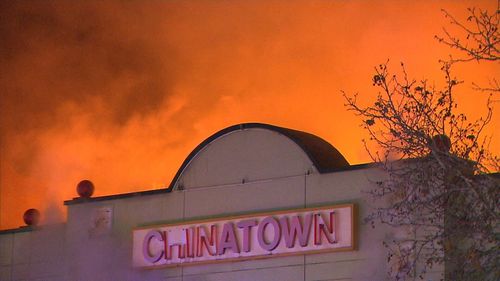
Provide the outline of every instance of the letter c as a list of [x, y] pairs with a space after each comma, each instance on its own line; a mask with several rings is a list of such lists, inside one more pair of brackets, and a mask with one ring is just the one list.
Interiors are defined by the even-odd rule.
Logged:
[[152, 254], [150, 250], [150, 245], [153, 238], [157, 239], [159, 241], [165, 241], [161, 232], [156, 230], [150, 230], [146, 235], [143, 241], [143, 255], [146, 260], [151, 263], [155, 263], [161, 259], [161, 258], [164, 254], [164, 250], [162, 250]]

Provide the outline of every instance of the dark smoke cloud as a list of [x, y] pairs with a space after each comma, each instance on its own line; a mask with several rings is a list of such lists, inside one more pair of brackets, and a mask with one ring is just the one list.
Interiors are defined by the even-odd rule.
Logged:
[[[146, 114], [158, 109], [169, 92], [175, 79], [176, 56], [162, 45], [152, 44], [158, 24], [153, 14], [145, 14], [139, 5], [107, 5], [103, 2], [77, 3], [72, 1], [62, 2], [12, 2], [4, 1], [1, 5], [2, 14], [0, 24], [2, 79], [1, 123], [5, 134], [9, 134], [29, 130], [42, 130], [59, 125], [65, 120], [57, 114], [62, 105], [73, 102], [82, 112], [95, 113], [95, 122], [100, 125], [109, 122], [118, 125], [126, 123], [128, 119], [137, 114]], [[96, 102], [100, 102], [106, 110], [103, 112], [96, 108]], [[149, 20], [143, 21], [146, 16]]]
[[[68, 130], [81, 115], [91, 123], [81, 135], [113, 135], [134, 118], [141, 118], [162, 111], [170, 110], [165, 105], [178, 78], [177, 74], [182, 65], [181, 59], [167, 41], [158, 43], [159, 37], [168, 38], [168, 34], [160, 28], [165, 17], [169, 17], [169, 10], [165, 9], [158, 13], [155, 6], [145, 8], [142, 2], [51, 1], [3, 1], [1, 5], [0, 34], [0, 62], [2, 73], [0, 80], [1, 89], [0, 116], [2, 157], [13, 164], [18, 172], [30, 176], [33, 161], [39, 152], [41, 144], [38, 140], [40, 133]], [[196, 107], [197, 100], [191, 100], [191, 106]]]
[[[48, 138], [83, 138], [92, 136], [111, 146], [106, 148], [96, 147], [102, 151], [110, 148], [116, 138], [120, 137], [132, 120], [144, 119], [169, 110], [171, 106], [172, 90], [179, 79], [178, 74], [185, 64], [174, 48], [170, 47], [168, 31], [162, 28], [164, 19], [169, 17], [170, 10], [152, 2], [147, 7], [141, 2], [78, 1], [0, 1], [0, 170], [0, 208], [4, 216], [11, 216], [4, 211], [15, 205], [14, 200], [22, 205], [26, 197], [49, 191], [56, 192], [47, 179], [54, 178], [51, 173], [64, 173], [64, 171], [50, 171], [50, 161], [60, 161], [56, 156], [50, 157], [44, 149]], [[179, 125], [167, 122], [157, 129], [165, 132], [178, 129]], [[199, 107], [208, 99], [191, 99], [186, 106]], [[93, 164], [99, 163], [99, 158], [91, 158]], [[106, 152], [96, 152], [96, 157], [101, 157]], [[79, 127], [83, 129], [80, 133], [71, 131]], [[91, 140], [82, 145], [93, 145]], [[55, 196], [59, 206], [61, 198]], [[188, 121], [180, 118], [180, 124]]]

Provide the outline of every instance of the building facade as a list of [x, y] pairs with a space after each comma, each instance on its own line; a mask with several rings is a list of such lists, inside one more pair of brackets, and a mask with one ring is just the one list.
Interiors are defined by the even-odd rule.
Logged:
[[373, 187], [371, 183], [385, 176], [383, 172], [369, 165], [350, 165], [334, 147], [317, 136], [303, 132], [263, 124], [249, 123], [234, 126], [221, 130], [200, 144], [186, 159], [168, 188], [157, 190], [84, 199], [78, 198], [64, 202], [68, 210], [67, 222], [63, 224], [0, 231], [0, 281], [73, 280], [77, 281], [118, 280], [206, 281], [211, 280], [312, 281], [343, 280], [386, 280], [388, 267], [386, 253], [381, 241], [394, 236], [391, 229], [381, 226], [374, 228], [362, 222], [371, 207], [370, 196], [363, 192]]

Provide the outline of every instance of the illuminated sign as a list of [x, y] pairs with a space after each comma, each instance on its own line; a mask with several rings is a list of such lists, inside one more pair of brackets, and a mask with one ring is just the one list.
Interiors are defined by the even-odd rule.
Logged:
[[260, 258], [265, 257], [316, 252], [350, 250], [354, 250], [354, 204], [256, 214], [208, 220], [187, 222], [160, 226], [135, 229], [133, 233], [133, 264], [137, 267], [153, 267], [227, 260]]

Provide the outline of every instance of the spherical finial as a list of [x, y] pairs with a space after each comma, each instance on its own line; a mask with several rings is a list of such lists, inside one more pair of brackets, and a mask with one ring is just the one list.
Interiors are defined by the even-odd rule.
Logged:
[[85, 198], [90, 198], [92, 195], [94, 191], [94, 187], [93, 183], [89, 180], [83, 180], [79, 182], [77, 186], [77, 192], [80, 197]]
[[443, 134], [439, 134], [432, 137], [432, 141], [431, 146], [434, 150], [435, 149], [440, 152], [449, 152], [449, 151], [451, 148], [451, 141], [449, 137], [447, 135]]
[[23, 219], [26, 225], [30, 226], [34, 226], [38, 225], [40, 218], [40, 212], [36, 209], [31, 208], [31, 209], [26, 210], [23, 216]]

